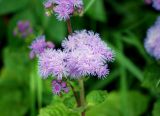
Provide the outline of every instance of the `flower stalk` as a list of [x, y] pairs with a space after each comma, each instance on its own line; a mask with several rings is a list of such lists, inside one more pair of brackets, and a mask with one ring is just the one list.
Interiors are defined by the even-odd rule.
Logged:
[[[80, 98], [81, 106], [84, 107], [85, 107], [85, 94], [84, 83], [83, 79], [81, 79], [79, 80], [80, 90]], [[85, 116], [85, 111], [84, 111], [80, 114], [83, 116]]]
[[69, 19], [65, 22], [67, 22], [67, 25], [69, 34], [72, 34], [72, 28], [70, 19]]

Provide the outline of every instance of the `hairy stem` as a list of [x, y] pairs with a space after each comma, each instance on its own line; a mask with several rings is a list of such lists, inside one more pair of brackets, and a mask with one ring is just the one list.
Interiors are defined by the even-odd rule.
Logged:
[[75, 97], [77, 103], [77, 107], [80, 107], [81, 106], [80, 101], [78, 97], [78, 95], [74, 88], [71, 84], [70, 82], [70, 84], [71, 88]]
[[70, 19], [69, 19], [65, 22], [67, 22], [67, 25], [69, 34], [73, 33], [72, 32], [72, 28]]
[[[85, 96], [84, 83], [82, 78], [80, 81], [79, 79], [80, 91], [80, 98], [81, 106], [84, 107], [85, 107]], [[85, 116], [85, 111], [83, 111], [81, 115], [84, 116]]]

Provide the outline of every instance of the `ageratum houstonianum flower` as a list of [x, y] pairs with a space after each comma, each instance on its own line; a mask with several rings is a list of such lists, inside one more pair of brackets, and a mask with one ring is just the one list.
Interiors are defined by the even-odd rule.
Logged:
[[30, 56], [31, 60], [32, 59], [36, 56], [41, 54], [42, 53], [43, 53], [46, 48], [54, 48], [54, 44], [51, 42], [46, 42], [45, 40], [45, 36], [43, 35], [41, 36], [39, 36], [35, 39], [37, 40], [34, 40], [29, 48], [31, 49]]
[[160, 10], [160, 0], [152, 0], [153, 4], [152, 6], [157, 10]]
[[66, 39], [62, 42], [62, 46], [64, 49], [68, 54], [67, 63], [67, 67], [69, 71], [70, 76], [73, 78], [78, 78], [89, 75], [94, 75], [100, 77], [98, 78], [102, 78], [109, 74], [108, 64], [106, 63], [113, 61], [114, 59], [114, 52], [108, 46], [104, 41], [103, 42], [98, 34], [91, 31], [81, 30], [83, 31], [77, 31], [71, 35]]
[[63, 93], [68, 93], [69, 92], [69, 88], [67, 87], [67, 83], [61, 80], [53, 80], [52, 83], [52, 92], [55, 94], [59, 95]]
[[18, 36], [22, 38], [25, 38], [31, 35], [32, 33], [33, 35], [33, 30], [29, 21], [22, 20], [18, 21], [18, 22], [13, 32], [14, 36]]
[[56, 13], [54, 14], [58, 17], [56, 18], [61, 21], [64, 20], [64, 21], [70, 18], [73, 14], [78, 12], [79, 13], [81, 12], [83, 8], [83, 4], [82, 0], [46, 0], [46, 2], [44, 2], [44, 6], [46, 10], [46, 13], [48, 16], [54, 13]]
[[63, 51], [59, 50], [51, 49], [46, 49], [43, 53], [39, 55], [39, 71], [41, 75], [43, 78], [47, 78], [49, 75], [53, 75], [55, 77], [59, 80], [61, 80], [63, 76], [64, 77], [69, 77], [73, 79], [78, 79], [82, 77], [91, 75], [96, 76], [100, 78], [104, 78], [105, 77], [109, 74], [108, 63], [108, 62], [112, 62], [114, 59], [114, 52], [107, 45], [104, 41], [102, 41], [98, 34], [95, 33], [91, 31], [81, 30], [83, 31], [77, 31], [71, 35], [62, 42]]
[[49, 49], [45, 49], [45, 50], [39, 57], [39, 70], [40, 74], [44, 79], [48, 77], [50, 75], [54, 76], [55, 77], [59, 80], [63, 79], [62, 78], [62, 77], [66, 77], [68, 75], [67, 71], [68, 73], [66, 66], [66, 59], [67, 55], [66, 53], [61, 51], [62, 50]]
[[154, 57], [158, 60], [160, 60], [160, 17], [158, 17], [157, 20], [153, 26], [149, 28], [147, 32], [147, 36], [145, 40], [145, 47], [147, 51], [150, 55]]

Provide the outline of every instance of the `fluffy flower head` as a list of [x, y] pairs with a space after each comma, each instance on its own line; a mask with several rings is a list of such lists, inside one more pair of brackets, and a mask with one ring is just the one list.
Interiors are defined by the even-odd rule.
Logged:
[[66, 55], [67, 55], [66, 53], [61, 51], [62, 50], [46, 49], [39, 57], [39, 70], [40, 74], [43, 78], [47, 78], [50, 74], [51, 75], [55, 77], [59, 80], [63, 79], [62, 78], [62, 77], [66, 77], [67, 75], [66, 60]]
[[160, 0], [153, 0], [153, 6], [156, 10], [160, 10]]
[[77, 78], [88, 75], [96, 75], [100, 78], [105, 76], [110, 73], [109, 72], [109, 71], [107, 63], [114, 60], [114, 52], [108, 47], [106, 43], [102, 41], [98, 34], [95, 33], [91, 31], [81, 30], [83, 31], [78, 31], [69, 36], [69, 37], [62, 42], [62, 46], [67, 53], [69, 54], [67, 60], [67, 67], [72, 78]]
[[158, 17], [157, 21], [155, 23], [152, 27], [148, 29], [147, 36], [145, 40], [145, 47], [147, 51], [150, 55], [154, 57], [158, 60], [160, 60], [160, 32], [159, 34], [160, 28], [160, 17]]

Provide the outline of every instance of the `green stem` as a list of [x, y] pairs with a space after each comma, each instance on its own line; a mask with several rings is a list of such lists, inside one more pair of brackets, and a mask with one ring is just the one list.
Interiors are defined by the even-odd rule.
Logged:
[[[81, 106], [84, 107], [85, 107], [85, 92], [83, 79], [81, 79], [80, 81], [79, 79], [80, 91], [80, 98]], [[85, 116], [85, 111], [84, 111], [80, 114], [83, 116]]]
[[77, 103], [77, 107], [80, 107], [81, 106], [80, 99], [79, 101], [78, 95], [74, 88], [71, 84], [72, 83], [69, 83], [72, 90]]

